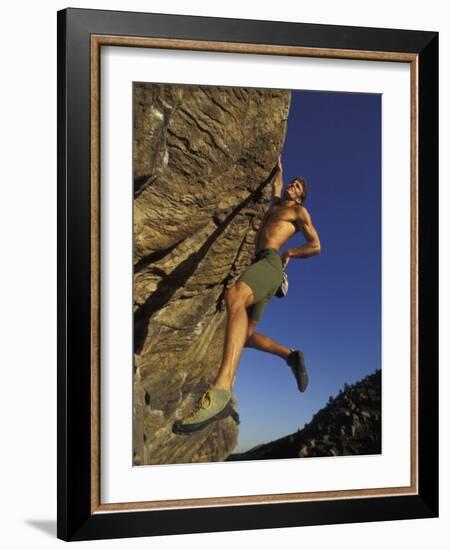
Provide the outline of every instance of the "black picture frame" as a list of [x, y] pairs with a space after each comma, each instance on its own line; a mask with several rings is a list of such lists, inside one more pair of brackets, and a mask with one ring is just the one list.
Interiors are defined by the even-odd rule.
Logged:
[[[58, 505], [57, 536], [66, 541], [314, 525], [438, 517], [438, 36], [436, 32], [219, 18], [79, 9], [65, 9], [57, 13], [58, 37], [58, 408]], [[416, 55], [417, 59], [418, 197], [418, 380], [418, 492], [414, 495], [291, 502], [109, 512], [93, 512], [92, 487], [95, 482], [92, 466], [92, 388], [91, 365], [93, 349], [91, 326], [91, 176], [91, 35], [155, 38], [303, 47], [359, 52], [397, 52]]]

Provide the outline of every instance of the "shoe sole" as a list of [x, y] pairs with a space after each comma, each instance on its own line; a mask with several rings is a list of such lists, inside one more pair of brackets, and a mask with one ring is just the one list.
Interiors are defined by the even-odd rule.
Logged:
[[294, 363], [291, 367], [292, 370], [296, 379], [299, 391], [303, 393], [306, 389], [308, 385], [309, 380], [304, 361], [304, 356], [302, 352], [298, 351], [294, 353]]
[[240, 422], [238, 413], [233, 409], [231, 399], [224, 408], [215, 415], [210, 418], [199, 423], [183, 425], [181, 420], [176, 421], [173, 425], [172, 431], [177, 434], [187, 434], [199, 431], [215, 421], [223, 419], [229, 416], [231, 416], [235, 421], [238, 425]]

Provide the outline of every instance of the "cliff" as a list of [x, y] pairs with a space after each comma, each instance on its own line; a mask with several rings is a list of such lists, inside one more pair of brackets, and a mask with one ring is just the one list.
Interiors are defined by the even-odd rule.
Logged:
[[231, 417], [214, 423], [204, 430], [188, 436], [172, 434], [171, 428], [174, 421], [188, 412], [209, 383], [214, 380], [222, 356], [225, 321], [224, 293], [248, 264], [253, 253], [255, 232], [268, 206], [277, 160], [283, 146], [291, 92], [278, 90], [147, 84], [133, 84], [134, 256], [134, 340], [133, 465], [221, 461], [226, 459], [237, 443], [238, 426]]
[[351, 455], [376, 454], [381, 453], [381, 370], [377, 370], [357, 383], [350, 386], [346, 384], [335, 398], [330, 397], [326, 406], [317, 412], [309, 423], [305, 425], [303, 429], [277, 440], [261, 445], [243, 453], [232, 454], [227, 460], [250, 460]]

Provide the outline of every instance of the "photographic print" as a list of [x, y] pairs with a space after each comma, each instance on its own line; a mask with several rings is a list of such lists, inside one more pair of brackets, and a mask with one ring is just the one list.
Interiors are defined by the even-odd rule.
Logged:
[[134, 217], [133, 250], [134, 274], [133, 465], [170, 464], [377, 454], [382, 453], [381, 340], [381, 94], [133, 82], [133, 143]]
[[425, 518], [438, 516], [437, 222], [438, 198], [438, 32], [80, 9], [58, 11], [58, 537], [66, 541]]

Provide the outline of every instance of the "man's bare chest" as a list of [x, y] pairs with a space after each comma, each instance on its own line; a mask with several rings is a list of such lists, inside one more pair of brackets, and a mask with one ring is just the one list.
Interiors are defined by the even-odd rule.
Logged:
[[292, 224], [295, 230], [297, 230], [295, 209], [291, 207], [273, 206], [266, 214], [262, 222], [261, 227], [264, 227], [276, 225]]

